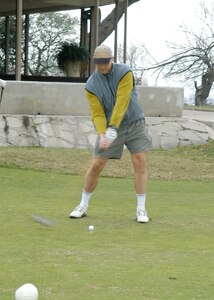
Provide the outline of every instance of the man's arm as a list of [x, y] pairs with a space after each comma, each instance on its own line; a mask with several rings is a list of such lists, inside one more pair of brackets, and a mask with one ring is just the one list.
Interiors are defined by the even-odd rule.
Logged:
[[97, 96], [87, 91], [86, 90], [86, 95], [90, 106], [91, 116], [92, 120], [94, 124], [98, 134], [101, 134], [106, 132], [107, 123], [104, 111], [102, 106]]
[[133, 75], [132, 71], [129, 71], [121, 80], [118, 86], [116, 97], [116, 102], [112, 115], [109, 125], [113, 125], [117, 128], [119, 128], [130, 101], [132, 90], [134, 86], [134, 82]]
[[108, 148], [114, 139], [116, 138], [117, 134], [116, 132], [112, 135], [111, 131], [109, 135], [109, 128], [107, 129], [107, 133], [106, 131], [107, 123], [104, 111], [102, 106], [98, 98], [93, 94], [87, 91], [86, 92], [87, 98], [89, 102], [91, 113], [92, 120], [98, 133], [100, 137], [100, 147], [104, 149], [108, 149]]

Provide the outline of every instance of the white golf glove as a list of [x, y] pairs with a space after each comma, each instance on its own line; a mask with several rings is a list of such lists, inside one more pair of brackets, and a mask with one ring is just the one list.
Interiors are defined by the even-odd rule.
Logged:
[[1, 79], [0, 80], [0, 87], [4, 88], [6, 85], [6, 81], [5, 81]]
[[107, 139], [112, 143], [117, 137], [117, 133], [116, 129], [115, 129], [112, 127], [108, 127], [105, 135], [106, 136], [106, 140]]

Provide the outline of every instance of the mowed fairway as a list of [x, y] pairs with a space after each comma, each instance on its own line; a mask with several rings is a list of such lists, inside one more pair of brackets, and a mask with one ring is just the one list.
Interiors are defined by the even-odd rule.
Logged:
[[[93, 196], [87, 217], [79, 220], [72, 220], [67, 217], [72, 208], [78, 204], [83, 181], [82, 176], [61, 174], [31, 170], [13, 169], [2, 167], [0, 171], [0, 192], [1, 198], [0, 221], [0, 288], [1, 294], [0, 299], [5, 300], [14, 299], [15, 290], [21, 285], [27, 282], [35, 284], [38, 288], [41, 300], [106, 299], [115, 300], [130, 299], [169, 300], [214, 299], [214, 283], [213, 279], [214, 261], [214, 215], [213, 210], [214, 190], [213, 181], [151, 180], [149, 185], [147, 207], [151, 220], [149, 224], [138, 224], [135, 220], [135, 213], [136, 203], [133, 180], [129, 178], [101, 178], [97, 189]], [[31, 220], [31, 214], [44, 216], [56, 222], [56, 227], [46, 227]], [[93, 233], [88, 232], [88, 225], [94, 225], [95, 229]]]

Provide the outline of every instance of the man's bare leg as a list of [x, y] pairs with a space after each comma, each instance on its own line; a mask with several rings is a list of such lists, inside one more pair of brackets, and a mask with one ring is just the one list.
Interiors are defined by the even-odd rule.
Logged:
[[133, 154], [132, 155], [132, 160], [134, 169], [135, 181], [135, 185], [136, 193], [138, 194], [142, 194], [146, 193], [148, 178], [147, 179], [146, 161], [146, 153], [144, 152], [139, 152], [141, 153]]
[[107, 162], [107, 159], [95, 158], [94, 157], [89, 168], [86, 173], [85, 177], [84, 188], [83, 186], [85, 192], [92, 193], [95, 189], [96, 187], [98, 182], [99, 176], [101, 172], [105, 166]]
[[146, 167], [146, 154], [145, 152], [141, 152], [136, 154], [132, 154], [132, 160], [134, 169], [135, 181], [135, 186], [137, 197], [137, 221], [141, 223], [147, 223], [149, 220], [147, 216], [146, 207], [145, 209], [146, 195], [146, 188], [147, 190], [148, 179]]
[[72, 218], [80, 218], [86, 215], [87, 207], [88, 209], [88, 204], [92, 194], [96, 187], [98, 182], [99, 176], [101, 172], [105, 166], [107, 162], [107, 159], [95, 158], [94, 157], [89, 168], [86, 173], [85, 178], [82, 195], [80, 204], [72, 211], [69, 217]]

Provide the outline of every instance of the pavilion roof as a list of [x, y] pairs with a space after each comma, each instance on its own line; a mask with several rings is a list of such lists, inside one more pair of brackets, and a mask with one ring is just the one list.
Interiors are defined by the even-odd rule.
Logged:
[[[55, 11], [70, 10], [74, 9], [87, 8], [93, 6], [95, 6], [97, 1], [95, 0], [23, 0], [23, 13], [25, 14], [46, 12]], [[0, 0], [0, 16], [15, 15], [16, 13], [16, 0]], [[116, 1], [108, 0], [99, 0], [99, 6], [107, 5], [116, 3], [114, 2]]]

